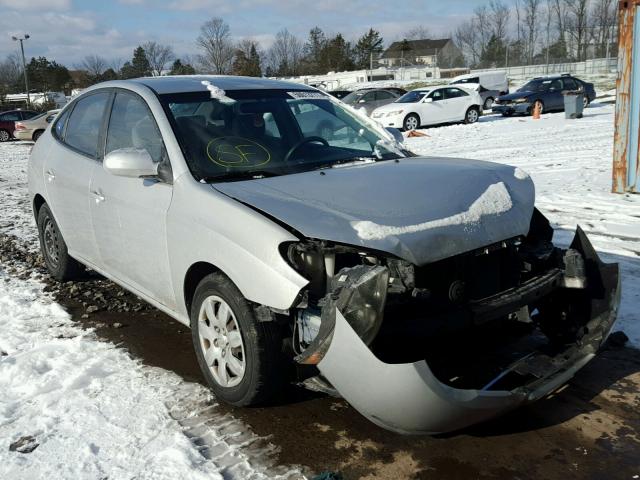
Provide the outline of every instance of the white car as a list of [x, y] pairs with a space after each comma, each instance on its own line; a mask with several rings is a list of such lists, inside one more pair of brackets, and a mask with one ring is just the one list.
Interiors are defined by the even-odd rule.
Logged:
[[379, 108], [372, 113], [372, 118], [379, 122], [385, 127], [389, 127], [406, 130], [414, 130], [423, 126], [455, 122], [464, 122], [470, 124], [477, 122], [481, 114], [482, 99], [478, 92], [472, 91], [467, 89], [449, 86], [442, 87], [422, 88], [407, 93], [395, 102]]

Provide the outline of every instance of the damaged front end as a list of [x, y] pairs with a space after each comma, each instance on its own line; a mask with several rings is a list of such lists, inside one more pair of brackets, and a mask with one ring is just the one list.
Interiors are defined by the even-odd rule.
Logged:
[[285, 245], [283, 253], [291, 264], [310, 281], [293, 313], [293, 339], [297, 363], [318, 366], [318, 382], [326, 382], [367, 418], [382, 427], [400, 433], [441, 433], [456, 430], [495, 416], [514, 407], [544, 397], [559, 388], [596, 354], [615, 322], [620, 295], [618, 265], [602, 263], [580, 227], [569, 249], [555, 248], [551, 242], [553, 232], [546, 219], [536, 209], [529, 234], [421, 267], [374, 252], [316, 241]]

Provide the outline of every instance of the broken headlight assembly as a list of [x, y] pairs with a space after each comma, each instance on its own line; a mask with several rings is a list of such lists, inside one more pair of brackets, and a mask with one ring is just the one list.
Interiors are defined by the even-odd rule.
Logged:
[[370, 344], [376, 336], [382, 324], [390, 278], [389, 270], [375, 255], [345, 246], [329, 246], [322, 242], [310, 242], [283, 245], [283, 254], [293, 268], [310, 281], [304, 297], [295, 310], [294, 327], [294, 341], [297, 345], [297, 362], [305, 364], [316, 364], [321, 361], [331, 342], [338, 309], [365, 344]]

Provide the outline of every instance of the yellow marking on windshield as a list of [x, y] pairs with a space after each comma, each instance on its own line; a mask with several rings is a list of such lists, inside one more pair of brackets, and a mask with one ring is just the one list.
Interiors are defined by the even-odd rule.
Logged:
[[228, 136], [212, 139], [207, 146], [207, 157], [214, 163], [225, 168], [258, 167], [269, 163], [271, 159], [271, 154], [268, 149], [258, 143], [243, 137]]

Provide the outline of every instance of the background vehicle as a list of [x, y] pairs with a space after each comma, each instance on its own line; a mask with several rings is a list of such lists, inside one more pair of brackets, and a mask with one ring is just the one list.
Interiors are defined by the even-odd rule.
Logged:
[[401, 95], [395, 91], [392, 91], [388, 89], [362, 89], [351, 93], [341, 100], [357, 109], [364, 109], [369, 116], [375, 109], [393, 102], [398, 99]]
[[28, 120], [23, 120], [15, 123], [14, 138], [21, 140], [30, 140], [37, 141], [38, 139], [59, 112], [59, 109], [54, 109], [36, 116]]
[[30, 119], [38, 115], [38, 112], [27, 110], [11, 110], [0, 113], [0, 142], [5, 142], [11, 139], [13, 136], [15, 128], [15, 122]]
[[564, 101], [563, 92], [581, 90], [584, 94], [584, 104], [586, 108], [596, 97], [596, 92], [593, 84], [581, 80], [568, 74], [535, 78], [527, 83], [512, 94], [502, 96], [497, 99], [493, 107], [494, 112], [507, 116], [515, 114], [523, 114], [527, 115], [532, 113], [536, 104], [539, 104], [541, 112], [552, 111], [564, 111]]
[[484, 72], [462, 75], [454, 78], [449, 84], [466, 85], [472, 88], [476, 88], [475, 85], [479, 86], [478, 91], [483, 100], [483, 110], [490, 110], [495, 99], [502, 95], [509, 94], [509, 84], [506, 72]]
[[[292, 364], [308, 366], [304, 379], [340, 394], [374, 423], [400, 433], [436, 433], [459, 429], [543, 397], [556, 390], [593, 357], [613, 326], [619, 300], [618, 266], [602, 264], [580, 228], [569, 250], [554, 247], [550, 224], [534, 206], [535, 189], [530, 176], [512, 166], [460, 159], [415, 157], [375, 122], [358, 114], [324, 93], [297, 84], [261, 79], [192, 76], [159, 77], [109, 82], [91, 87], [63, 110], [34, 146], [29, 166], [29, 185], [44, 261], [52, 276], [62, 281], [75, 277], [86, 264], [192, 328], [195, 355], [216, 398], [240, 406], [268, 402], [284, 389]], [[332, 138], [306, 134], [297, 117], [320, 110], [332, 115], [337, 126]]]
[[409, 92], [393, 103], [377, 109], [372, 114], [372, 118], [380, 122], [383, 126], [405, 130], [414, 130], [422, 126], [456, 122], [474, 123], [480, 119], [482, 100], [478, 92], [451, 86], [418, 89]]
[[328, 91], [327, 93], [328, 93], [336, 98], [341, 99], [342, 99], [348, 95], [353, 92], [350, 90], [336, 90], [332, 91]]

